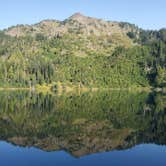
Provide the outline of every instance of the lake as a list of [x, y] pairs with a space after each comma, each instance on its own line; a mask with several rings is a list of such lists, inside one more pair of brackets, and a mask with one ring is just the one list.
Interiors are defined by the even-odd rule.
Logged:
[[65, 166], [69, 165], [76, 166], [90, 165], [103, 166], [111, 165], [122, 166], [126, 165], [129, 166], [148, 166], [166, 166], [166, 94], [161, 93], [135, 92], [122, 91], [71, 93], [65, 94], [58, 94], [52, 93], [48, 94], [26, 91], [0, 91], [0, 162], [2, 166], [46, 166], [59, 165]]

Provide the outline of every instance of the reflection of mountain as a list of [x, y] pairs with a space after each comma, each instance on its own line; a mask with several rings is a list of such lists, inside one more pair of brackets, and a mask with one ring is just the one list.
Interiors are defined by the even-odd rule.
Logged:
[[166, 102], [164, 95], [156, 94], [139, 93], [115, 92], [85, 93], [78, 95], [65, 95], [57, 96], [51, 95], [35, 94], [28, 92], [1, 92], [0, 97], [0, 139], [5, 140], [17, 145], [24, 146], [34, 146], [46, 151], [61, 150], [65, 150], [78, 157], [92, 153], [106, 151], [110, 151], [116, 149], [125, 149], [140, 143], [147, 143], [166, 144], [166, 136], [165, 132], [166, 128]]

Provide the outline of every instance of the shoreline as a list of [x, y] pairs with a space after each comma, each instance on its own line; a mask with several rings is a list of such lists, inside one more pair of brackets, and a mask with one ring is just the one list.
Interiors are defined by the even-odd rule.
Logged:
[[[67, 86], [62, 89], [63, 88], [58, 88], [57, 87], [56, 92], [66, 92], [66, 93], [74, 91], [78, 91], [83, 92], [90, 91], [92, 92], [99, 91], [103, 90], [101, 91], [150, 91], [161, 92], [165, 92], [166, 90], [165, 86], [164, 88], [152, 87], [137, 87], [121, 88], [106, 88], [100, 87], [102, 88], [91, 87], [93, 88], [85, 87], [73, 87], [75, 86], [71, 87]], [[40, 85], [42, 86], [37, 86], [33, 88], [29, 87], [0, 87], [0, 91], [18, 91], [16, 90], [24, 91], [24, 90], [28, 91], [32, 91], [47, 92], [54, 92], [51, 88], [50, 86], [47, 86], [43, 85], [45, 86]]]
[[6, 90], [9, 91], [24, 90], [31, 90], [31, 88], [19, 87], [0, 87], [0, 91]]

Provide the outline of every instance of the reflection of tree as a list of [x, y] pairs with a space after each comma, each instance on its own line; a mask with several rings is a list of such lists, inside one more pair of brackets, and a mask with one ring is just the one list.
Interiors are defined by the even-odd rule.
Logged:
[[136, 144], [145, 142], [150, 143], [165, 144], [166, 136], [165, 134], [166, 124], [165, 116], [166, 112], [164, 96], [157, 94], [137, 93], [115, 92], [85, 93], [79, 95], [75, 94], [61, 95], [61, 96], [46, 94], [48, 95], [40, 94], [36, 94], [28, 92], [2, 92], [0, 95], [0, 138], [22, 146], [35, 146], [47, 151], [54, 150], [64, 149], [76, 156], [81, 156], [86, 154], [115, 149], [123, 149], [128, 148]]

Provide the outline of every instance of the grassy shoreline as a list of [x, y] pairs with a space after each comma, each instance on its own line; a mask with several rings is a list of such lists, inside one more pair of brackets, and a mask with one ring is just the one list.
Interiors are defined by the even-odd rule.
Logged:
[[9, 90], [9, 91], [22, 90], [31, 90], [31, 88], [25, 87], [0, 87], [0, 91]]
[[121, 88], [112, 88], [96, 87], [88, 87], [72, 86], [70, 84], [70, 86], [59, 84], [58, 85], [55, 90], [54, 88], [53, 90], [53, 85], [51, 84], [47, 84], [49, 85], [43, 84], [45, 85], [36, 85], [36, 86], [32, 88], [33, 87], [0, 87], [0, 91], [9, 91], [26, 90], [31, 91], [48, 92], [56, 92], [61, 93], [65, 92], [66, 93], [76, 91], [80, 92], [79, 91], [83, 92], [90, 91], [92, 92], [97, 91], [115, 91], [147, 91], [166, 92], [166, 88], [150, 87], [137, 87]]

